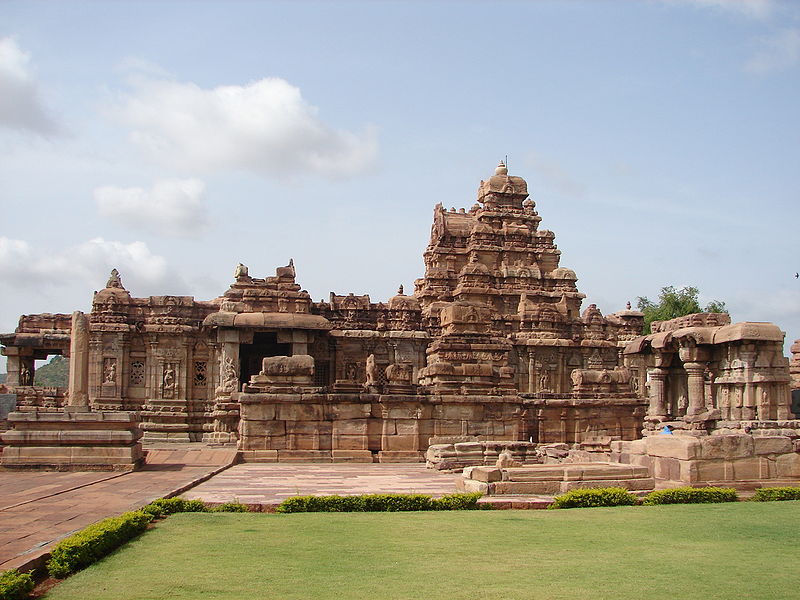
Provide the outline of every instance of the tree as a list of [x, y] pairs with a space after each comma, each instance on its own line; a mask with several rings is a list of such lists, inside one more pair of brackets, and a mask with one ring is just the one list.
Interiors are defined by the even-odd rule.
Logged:
[[649, 334], [651, 330], [651, 322], [658, 320], [667, 320], [690, 314], [704, 312], [728, 313], [725, 302], [714, 300], [709, 303], [702, 309], [698, 301], [699, 289], [690, 286], [677, 289], [673, 286], [666, 286], [661, 289], [657, 304], [645, 297], [637, 297], [639, 311], [644, 312], [645, 334]]

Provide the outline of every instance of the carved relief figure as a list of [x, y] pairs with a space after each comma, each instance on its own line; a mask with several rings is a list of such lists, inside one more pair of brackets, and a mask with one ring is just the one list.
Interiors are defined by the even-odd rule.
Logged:
[[366, 381], [365, 386], [373, 386], [377, 385], [377, 371], [374, 354], [370, 354], [367, 358], [366, 363]]
[[233, 361], [230, 357], [226, 357], [223, 359], [222, 370], [222, 385], [223, 391], [235, 391], [238, 383], [238, 376]]
[[549, 384], [550, 378], [549, 371], [545, 369], [542, 372], [539, 377], [539, 391], [549, 391]]
[[33, 382], [32, 381], [32, 374], [30, 368], [25, 364], [23, 364], [20, 369], [19, 376], [19, 384], [22, 386], [31, 386]]
[[103, 383], [112, 384], [116, 382], [116, 360], [112, 359], [106, 359], [106, 362], [104, 370], [104, 379]]
[[176, 375], [172, 364], [165, 365], [162, 382], [163, 382], [163, 398], [170, 398], [174, 396], [176, 387]]
[[582, 373], [580, 369], [574, 369], [571, 373], [570, 377], [573, 385], [573, 387], [579, 387], [582, 383], [583, 378]]

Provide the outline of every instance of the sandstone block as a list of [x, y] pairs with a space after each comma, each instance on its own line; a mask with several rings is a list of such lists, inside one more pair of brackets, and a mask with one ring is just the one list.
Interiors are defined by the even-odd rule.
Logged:
[[331, 454], [330, 451], [323, 450], [302, 449], [304, 450], [278, 450], [278, 462], [320, 462], [327, 463], [332, 462]]
[[421, 457], [421, 452], [419, 452], [419, 437], [416, 435], [410, 435], [396, 434], [398, 435], [386, 436], [383, 440], [382, 445], [385, 450], [396, 451], [413, 451]]
[[251, 403], [247, 404], [242, 404], [240, 409], [242, 418], [244, 420], [266, 421], [275, 419], [276, 415], [276, 405], [263, 403]]
[[561, 490], [561, 480], [550, 480], [548, 481], [522, 482], [506, 481], [492, 483], [494, 494], [510, 494], [549, 495], [558, 494]]
[[277, 413], [276, 417], [278, 420], [291, 421], [320, 421], [324, 418], [322, 406], [317, 404], [279, 404], [277, 407]]
[[278, 450], [247, 450], [241, 452], [240, 455], [244, 462], [278, 462]]
[[686, 460], [699, 458], [701, 450], [700, 443], [697, 438], [691, 436], [669, 435], [663, 435], [659, 434], [644, 438], [647, 454], [654, 456], [672, 458], [680, 460]]
[[754, 453], [754, 448], [753, 437], [749, 435], [743, 435], [731, 434], [729, 435], [712, 435], [700, 439], [700, 443], [701, 449], [700, 458], [707, 459], [732, 459], [737, 458], [752, 457]]
[[790, 438], [781, 436], [779, 437], [753, 437], [754, 447], [754, 452], [756, 455], [771, 454], [783, 454], [792, 452], [792, 443]]
[[796, 478], [800, 478], [800, 454], [794, 453], [790, 453], [777, 457], [776, 461], [777, 475], [779, 477]]
[[372, 453], [368, 450], [349, 450], [335, 449], [331, 451], [333, 463], [373, 463], [373, 458]]
[[491, 482], [502, 481], [502, 471], [496, 468], [477, 466], [478, 467], [471, 467], [470, 478], [478, 481]]
[[680, 480], [680, 461], [674, 458], [656, 457], [653, 461], [653, 475], [656, 479], [673, 481], [676, 480]]
[[690, 482], [694, 483], [722, 481], [726, 481], [732, 479], [733, 473], [731, 462], [721, 459], [716, 460], [701, 460], [695, 461], [695, 479]]
[[337, 420], [333, 422], [333, 428], [337, 434], [344, 434], [353, 435], [358, 434], [363, 435], [367, 435], [368, 431], [368, 421], [365, 419], [354, 419], [352, 420]]
[[406, 451], [384, 450], [378, 453], [378, 461], [381, 463], [413, 463], [420, 462], [422, 458], [422, 453], [418, 451]]
[[473, 493], [475, 492], [479, 492], [483, 494], [489, 494], [489, 484], [485, 482], [478, 481], [469, 479], [464, 479], [457, 481], [457, 488], [459, 488], [465, 492]]
[[349, 451], [358, 450], [366, 450], [368, 447], [368, 437], [365, 435], [342, 435], [336, 434], [332, 436], [332, 448], [335, 450], [345, 450]]

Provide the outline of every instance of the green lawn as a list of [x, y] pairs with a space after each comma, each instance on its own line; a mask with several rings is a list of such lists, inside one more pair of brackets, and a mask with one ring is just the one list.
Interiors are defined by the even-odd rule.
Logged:
[[789, 598], [800, 598], [800, 502], [776, 502], [530, 511], [314, 514], [176, 514], [96, 565], [66, 580], [47, 595], [48, 600], [139, 599], [392, 599], [569, 600]]

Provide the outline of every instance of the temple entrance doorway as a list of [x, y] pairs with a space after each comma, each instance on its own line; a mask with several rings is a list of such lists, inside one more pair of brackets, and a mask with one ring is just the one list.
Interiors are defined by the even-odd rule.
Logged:
[[253, 336], [253, 343], [240, 343], [240, 383], [245, 383], [249, 381], [251, 376], [257, 374], [261, 371], [262, 363], [263, 358], [275, 356], [288, 356], [292, 355], [290, 343], [278, 343], [277, 338], [277, 333], [273, 332], [255, 332]]

